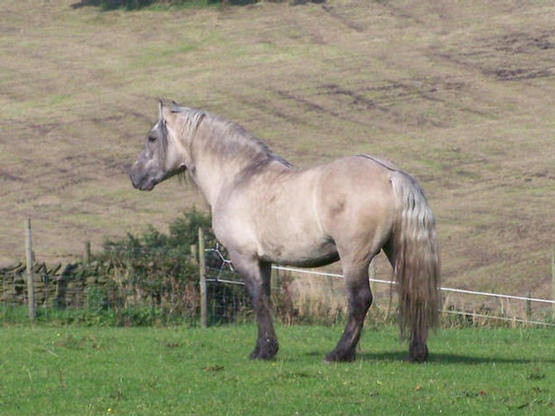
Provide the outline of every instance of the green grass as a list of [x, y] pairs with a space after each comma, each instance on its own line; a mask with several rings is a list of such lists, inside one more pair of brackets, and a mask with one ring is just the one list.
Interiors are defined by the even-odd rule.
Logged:
[[462, 415], [551, 414], [554, 408], [555, 366], [555, 331], [540, 329], [478, 329], [444, 330], [430, 340], [431, 361], [423, 366], [404, 362], [406, 347], [398, 344], [397, 328], [369, 329], [364, 334], [356, 363], [324, 365], [321, 358], [334, 344], [343, 328], [337, 327], [277, 327], [281, 350], [274, 362], [253, 362], [245, 359], [254, 342], [256, 330], [252, 325], [211, 328], [86, 328], [3, 327], [0, 331], [2, 350], [0, 361], [0, 414], [5, 415], [209, 415], [435, 415], [439, 414]]

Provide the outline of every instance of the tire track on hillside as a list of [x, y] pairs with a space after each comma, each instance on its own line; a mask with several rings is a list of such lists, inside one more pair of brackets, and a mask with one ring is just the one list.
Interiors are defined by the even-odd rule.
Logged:
[[552, 40], [553, 34], [548, 32], [541, 31], [534, 33], [527, 33], [519, 32], [497, 36], [483, 37], [474, 39], [466, 49], [460, 49], [453, 46], [450, 51], [432, 47], [429, 55], [431, 59], [440, 60], [452, 63], [459, 67], [499, 81], [521, 81], [538, 78], [549, 78], [554, 75], [555, 67], [555, 61], [553, 51], [555, 44]]
[[326, 13], [336, 21], [349, 28], [359, 33], [366, 32], [366, 27], [344, 16], [339, 13], [331, 6], [327, 5], [323, 5], [322, 8]]

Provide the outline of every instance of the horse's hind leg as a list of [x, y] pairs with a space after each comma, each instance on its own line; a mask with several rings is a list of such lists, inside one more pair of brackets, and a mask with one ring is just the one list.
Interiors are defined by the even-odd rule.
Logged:
[[[429, 352], [426, 343], [426, 339], [420, 334], [413, 330], [410, 335], [409, 348], [408, 361], [413, 362], [423, 362], [427, 361]], [[383, 250], [387, 257], [393, 269], [395, 269], [395, 254], [392, 240], [390, 241], [385, 245], [384, 244]]]
[[276, 354], [278, 350], [278, 344], [272, 321], [270, 293], [271, 264], [266, 262], [262, 262], [256, 259], [250, 259], [232, 252], [230, 256], [234, 266], [242, 276], [249, 292], [254, 310], [256, 314], [258, 329], [258, 336], [255, 348], [249, 357], [252, 359], [272, 359]]
[[372, 294], [370, 289], [368, 271], [369, 261], [365, 261], [362, 265], [347, 265], [343, 264], [343, 268], [347, 292], [348, 304], [348, 317], [346, 326], [343, 333], [334, 350], [329, 353], [326, 357], [326, 361], [353, 361], [355, 357], [356, 347], [360, 337], [365, 317], [372, 302]]

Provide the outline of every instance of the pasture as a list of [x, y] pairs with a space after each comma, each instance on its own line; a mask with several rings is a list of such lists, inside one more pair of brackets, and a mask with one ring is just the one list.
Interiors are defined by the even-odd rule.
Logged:
[[[547, 298], [551, 297], [551, 255], [554, 231], [555, 173], [554, 5], [549, 1], [470, 0], [466, 2], [330, 0], [297, 6], [267, 1], [242, 7], [176, 8], [153, 7], [138, 11], [104, 10], [85, 0], [1, 0], [0, 11], [0, 267], [23, 259], [23, 219], [32, 216], [34, 249], [38, 261], [67, 263], [80, 258], [84, 241], [90, 240], [96, 252], [104, 240], [146, 230], [149, 224], [164, 230], [186, 207], [203, 206], [200, 195], [177, 181], [168, 181], [146, 196], [132, 189], [127, 174], [156, 115], [156, 100], [161, 97], [218, 114], [245, 127], [291, 163], [301, 168], [349, 154], [368, 153], [390, 160], [416, 177], [423, 186], [437, 219], [442, 261], [442, 284], [453, 287]], [[455, 414], [460, 415], [553, 414], [555, 406], [555, 330], [526, 328], [477, 328], [445, 329], [430, 338], [430, 362], [418, 366], [405, 362], [406, 346], [398, 343], [398, 328], [367, 325], [355, 363], [325, 365], [321, 359], [334, 346], [343, 326], [277, 326], [281, 349], [274, 362], [247, 361], [257, 329], [251, 324], [206, 328], [96, 328], [12, 325], [0, 326], [0, 415], [69, 415], [282, 415]], [[390, 275], [383, 257], [378, 262], [378, 277]]]
[[463, 415], [552, 414], [555, 407], [555, 331], [548, 329], [444, 329], [430, 340], [430, 362], [418, 366], [405, 362], [406, 346], [398, 344], [398, 328], [367, 329], [362, 339], [357, 360], [349, 364], [324, 364], [322, 359], [343, 327], [297, 326], [277, 328], [282, 347], [275, 361], [257, 362], [246, 360], [256, 329], [252, 324], [205, 329], [180, 327], [172, 328], [95, 328], [4, 326], [0, 332], [1, 355], [0, 360], [0, 414], [67, 415], [358, 415], [380, 414], [415, 415]]
[[[126, 173], [156, 115], [156, 99], [163, 96], [185, 105], [205, 109], [237, 122], [261, 138], [276, 152], [300, 168], [349, 154], [370, 153], [390, 160], [419, 178], [437, 218], [444, 283], [454, 287], [549, 297], [555, 192], [553, 170], [555, 112], [553, 74], [555, 41], [552, 28], [555, 10], [551, 1], [469, 1], [465, 2], [332, 0], [292, 7], [286, 3], [261, 2], [252, 6], [197, 9], [155, 8], [131, 12], [117, 10], [105, 12], [86, 0], [5, 0], [0, 3], [0, 132], [0, 264], [10, 264], [23, 258], [22, 221], [29, 214], [33, 220], [35, 253], [41, 262], [73, 261], [81, 252], [85, 240], [91, 240], [96, 251], [104, 239], [142, 230], [149, 223], [162, 230], [185, 208], [192, 205], [202, 206], [199, 195], [173, 180], [148, 195], [133, 191]], [[377, 271], [389, 272], [382, 259]]]

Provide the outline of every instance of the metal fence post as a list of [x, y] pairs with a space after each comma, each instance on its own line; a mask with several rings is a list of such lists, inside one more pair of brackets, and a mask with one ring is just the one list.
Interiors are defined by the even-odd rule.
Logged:
[[35, 318], [35, 303], [34, 288], [33, 269], [32, 271], [33, 263], [32, 243], [31, 232], [31, 222], [30, 218], [27, 218], [25, 224], [25, 237], [26, 247], [26, 271], [28, 296], [28, 300], [29, 318], [33, 321]]
[[205, 274], [205, 247], [204, 234], [203, 229], [199, 226], [199, 245], [199, 256], [200, 294], [200, 324], [202, 328], [207, 328], [207, 290]]

